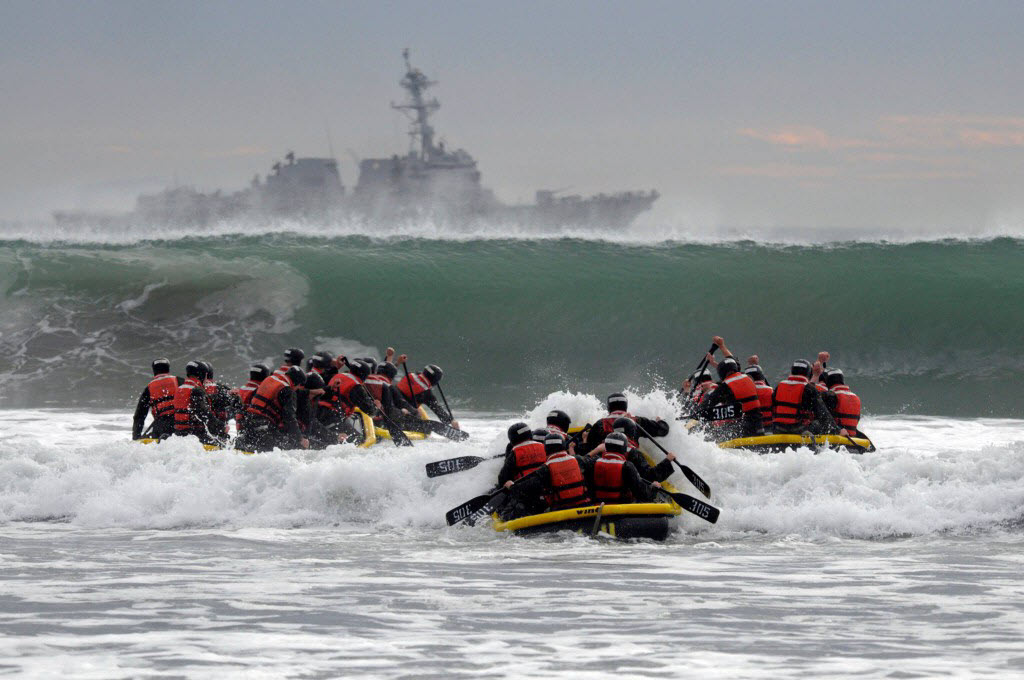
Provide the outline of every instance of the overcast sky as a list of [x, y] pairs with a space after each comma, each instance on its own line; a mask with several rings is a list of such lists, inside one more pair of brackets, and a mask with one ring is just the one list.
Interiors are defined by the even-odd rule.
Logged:
[[576, 193], [657, 188], [663, 197], [646, 220], [669, 224], [977, 230], [1024, 225], [1024, 2], [507, 2], [59, 2], [4, 0], [0, 13], [0, 219], [40, 218], [59, 208], [129, 208], [137, 193], [180, 182], [205, 189], [241, 187], [290, 149], [300, 156], [327, 155], [329, 129], [347, 188], [355, 184], [354, 157], [388, 156], [407, 150], [406, 120], [388, 104], [401, 99], [402, 47], [411, 48], [413, 63], [440, 82], [433, 92], [443, 103], [434, 125], [449, 147], [466, 149], [477, 159], [485, 183], [506, 201], [531, 201], [536, 188], [570, 188]]

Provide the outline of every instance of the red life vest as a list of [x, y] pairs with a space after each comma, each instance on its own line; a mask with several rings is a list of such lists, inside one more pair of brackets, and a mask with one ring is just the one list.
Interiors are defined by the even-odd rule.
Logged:
[[192, 408], [193, 390], [197, 390], [207, 399], [203, 385], [194, 377], [188, 377], [182, 385], [177, 388], [173, 399], [174, 413], [174, 428], [176, 433], [185, 434], [196, 432], [203, 426], [194, 415]]
[[773, 389], [764, 381], [754, 381], [758, 395], [763, 427], [767, 429], [771, 427], [773, 422]]
[[376, 401], [381, 401], [384, 389], [392, 384], [390, 379], [387, 376], [379, 374], [370, 374], [363, 383], [367, 390]]
[[513, 480], [517, 480], [531, 473], [545, 463], [547, 459], [544, 446], [542, 443], [531, 440], [528, 440], [512, 447], [511, 451], [514, 457], [516, 471], [513, 476]]
[[153, 377], [147, 386], [150, 402], [150, 411], [154, 419], [173, 416], [175, 408], [173, 403], [178, 387], [177, 378], [169, 373]]
[[774, 393], [774, 408], [773, 419], [775, 425], [791, 426], [811, 424], [812, 416], [802, 405], [804, 391], [809, 381], [805, 376], [792, 375], [776, 386]]
[[282, 389], [294, 387], [287, 375], [281, 376], [273, 374], [262, 381], [253, 396], [246, 410], [247, 419], [253, 416], [262, 416], [279, 427], [285, 423], [278, 398]]
[[239, 395], [242, 406], [245, 407], [249, 405], [253, 395], [261, 382], [254, 380], [249, 380], [243, 387], [239, 388]]
[[[431, 389], [431, 383], [420, 373], [412, 373], [401, 379], [398, 384], [397, 387], [408, 400], [414, 405], [418, 405], [418, 401], [413, 397], [423, 394]], [[410, 377], [413, 387], [410, 388]]]
[[549, 507], [553, 510], [576, 507], [590, 503], [586, 493], [584, 478], [578, 460], [572, 455], [562, 451], [549, 456], [545, 463], [548, 469], [550, 477], [551, 493], [546, 497]]
[[614, 430], [613, 424], [618, 418], [623, 417], [633, 420], [634, 419], [632, 415], [626, 411], [611, 411], [609, 415], [599, 420], [595, 426], [599, 426], [605, 435], [612, 433]]
[[733, 373], [719, 384], [716, 390], [726, 390], [733, 400], [719, 401], [712, 409], [712, 419], [707, 423], [713, 427], [725, 427], [737, 422], [743, 414], [750, 413], [759, 409], [760, 405], [756, 387], [751, 377], [743, 373]]
[[841, 384], [831, 388], [835, 394], [837, 399], [837, 406], [833, 414], [841, 428], [844, 428], [852, 435], [856, 433], [861, 415], [861, 400], [847, 385]]
[[568, 433], [563, 430], [557, 426], [552, 424], [545, 426], [549, 433], [556, 434], [560, 435], [564, 437], [568, 437]]
[[339, 410], [346, 415], [352, 412], [353, 408], [349, 396], [350, 392], [356, 387], [362, 384], [357, 377], [350, 373], [339, 373], [332, 377], [328, 384], [328, 388], [319, 402], [321, 406], [335, 410]]
[[750, 413], [761, 408], [756, 386], [751, 377], [743, 373], [737, 373], [726, 378], [723, 383], [741, 405], [744, 414]]
[[609, 452], [605, 452], [596, 462], [594, 466], [594, 480], [596, 501], [607, 503], [628, 503], [633, 501], [632, 494], [624, 488], [623, 479], [623, 469], [627, 458], [622, 454]]
[[[218, 392], [218, 384], [214, 381], [210, 379], [206, 379], [203, 384], [205, 391], [211, 400], [211, 404], [213, 404], [213, 398]], [[220, 410], [215, 410], [214, 415], [219, 419], [225, 421], [227, 420], [227, 413], [222, 409]]]

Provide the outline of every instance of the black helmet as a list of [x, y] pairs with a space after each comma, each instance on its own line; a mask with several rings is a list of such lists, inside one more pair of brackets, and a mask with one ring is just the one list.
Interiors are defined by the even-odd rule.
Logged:
[[304, 386], [306, 379], [306, 374], [299, 365], [294, 365], [289, 367], [285, 374], [286, 376], [292, 383], [295, 388], [299, 388]]
[[628, 409], [628, 399], [623, 393], [613, 393], [607, 397], [607, 407], [609, 412], [620, 410], [624, 411]]
[[546, 428], [539, 428], [532, 430], [532, 440], [540, 442], [544, 442], [547, 437], [550, 433]]
[[306, 373], [305, 380], [305, 388], [308, 390], [325, 389], [325, 384], [321, 375], [314, 372]]
[[531, 438], [531, 431], [528, 425], [524, 422], [517, 422], [508, 428], [507, 433], [509, 441], [513, 444], [517, 444]]
[[249, 373], [250, 380], [261, 381], [267, 378], [270, 374], [270, 369], [264, 364], [258, 363], [250, 366]]
[[548, 433], [543, 442], [546, 454], [550, 455], [565, 450], [565, 440], [563, 436], [557, 433]]
[[443, 377], [443, 371], [439, 366], [432, 364], [425, 366], [423, 374], [432, 385], [437, 385]]
[[713, 381], [713, 377], [709, 369], [705, 368], [700, 371], [695, 373], [692, 379], [698, 384], [709, 381]]
[[724, 380], [728, 376], [740, 370], [740, 364], [732, 357], [726, 357], [717, 365], [717, 371], [720, 379]]
[[841, 369], [835, 368], [828, 370], [825, 375], [825, 385], [830, 388], [839, 385], [845, 384], [845, 377]]
[[755, 364], [748, 367], [744, 370], [744, 373], [751, 377], [752, 380], [757, 381], [765, 381], [766, 378], [760, 365]]
[[359, 359], [369, 367], [369, 373], [371, 374], [376, 373], [377, 365], [377, 360], [371, 357], [364, 357], [364, 358]]
[[214, 374], [212, 365], [208, 362], [204, 361], [197, 361], [203, 369], [205, 374], [203, 379], [212, 379]]
[[361, 360], [354, 360], [349, 363], [349, 369], [352, 374], [361, 381], [366, 379], [371, 373], [371, 369], [368, 364]]
[[194, 377], [201, 380], [205, 375], [205, 369], [201, 364], [201, 362], [191, 361], [186, 364], [185, 369], [187, 377]]
[[153, 360], [152, 365], [152, 370], [154, 375], [159, 375], [163, 373], [170, 373], [170, 363], [168, 359], [162, 358]]
[[546, 420], [547, 424], [558, 428], [564, 432], [568, 432], [571, 425], [571, 419], [566, 412], [556, 409], [548, 413]]
[[384, 376], [393, 381], [397, 374], [397, 367], [390, 362], [385, 362], [377, 366], [378, 375], [379, 374]]
[[290, 348], [284, 351], [284, 358], [286, 362], [299, 367], [305, 356], [304, 352], [298, 348]]
[[328, 352], [319, 352], [310, 358], [311, 366], [323, 370], [329, 368], [333, 359], [332, 355]]
[[807, 361], [802, 359], [794, 362], [791, 367], [790, 371], [792, 375], [798, 375], [810, 378], [812, 369], [811, 364]]
[[634, 421], [625, 417], [618, 417], [613, 423], [613, 432], [623, 433], [628, 439], [634, 440], [636, 439], [637, 431], [636, 425]]
[[604, 441], [606, 451], [614, 453], [618, 453], [625, 454], [628, 448], [629, 443], [626, 437], [623, 433], [613, 432], [606, 437]]

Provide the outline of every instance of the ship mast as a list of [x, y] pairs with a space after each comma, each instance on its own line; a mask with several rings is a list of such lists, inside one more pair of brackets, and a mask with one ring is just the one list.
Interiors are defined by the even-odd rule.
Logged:
[[409, 99], [403, 104], [392, 104], [392, 108], [403, 111], [411, 121], [409, 133], [410, 139], [410, 154], [415, 156], [418, 145], [421, 161], [429, 161], [435, 153], [435, 148], [433, 143], [434, 131], [429, 122], [429, 116], [439, 109], [440, 105], [436, 98], [426, 100], [424, 96], [426, 90], [437, 83], [428, 79], [420, 70], [412, 67], [409, 58], [409, 49], [405, 48], [402, 52], [407, 71], [399, 85], [409, 93]]

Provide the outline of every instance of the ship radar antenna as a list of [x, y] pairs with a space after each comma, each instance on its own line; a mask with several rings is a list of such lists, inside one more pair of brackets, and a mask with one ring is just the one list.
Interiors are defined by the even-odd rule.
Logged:
[[410, 155], [416, 155], [418, 146], [421, 160], [428, 161], [436, 154], [434, 143], [434, 130], [429, 123], [429, 117], [441, 107], [436, 98], [425, 99], [426, 90], [437, 83], [428, 79], [419, 69], [413, 67], [409, 58], [409, 49], [405, 48], [402, 52], [406, 67], [406, 72], [399, 85], [408, 92], [408, 100], [401, 104], [392, 104], [392, 108], [403, 111], [410, 121]]

